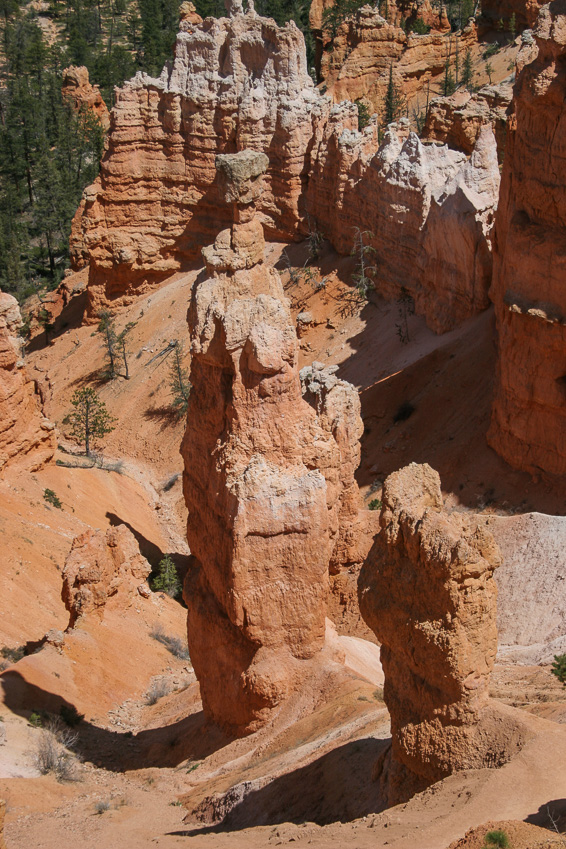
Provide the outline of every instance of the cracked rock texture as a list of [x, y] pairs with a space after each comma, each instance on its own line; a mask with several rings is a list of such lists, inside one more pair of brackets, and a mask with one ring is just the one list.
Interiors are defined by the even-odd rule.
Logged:
[[108, 130], [110, 125], [110, 119], [108, 110], [98, 86], [90, 84], [88, 69], [83, 66], [70, 66], [63, 71], [62, 90], [63, 99], [71, 104], [76, 112], [90, 111], [99, 119], [104, 130]]
[[514, 93], [514, 114], [510, 119], [496, 228], [492, 298], [495, 304], [497, 327], [498, 362], [491, 425], [487, 440], [511, 466], [537, 474], [566, 475], [566, 293], [566, 196], [563, 175], [566, 164], [566, 2], [556, 0], [541, 10], [534, 34], [538, 55], [518, 76]]
[[309, 207], [316, 215], [322, 229], [341, 253], [350, 253], [354, 243], [356, 228], [372, 231], [366, 238], [376, 251], [372, 261], [376, 268], [374, 283], [380, 294], [390, 299], [399, 297], [402, 287], [413, 297], [417, 311], [425, 316], [430, 327], [437, 332], [443, 332], [489, 306], [488, 291], [491, 279], [491, 233], [500, 182], [495, 138], [489, 124], [482, 126], [471, 157], [447, 147], [423, 144], [404, 119], [388, 127], [381, 147], [377, 141], [377, 125], [372, 123], [361, 134], [355, 130], [356, 110], [354, 105], [345, 103], [334, 107], [318, 139], [309, 186]]
[[22, 356], [22, 340], [18, 335], [22, 322], [19, 307], [15, 298], [8, 294], [0, 292], [0, 476], [8, 466], [17, 466], [32, 471], [42, 468], [53, 456], [57, 444], [54, 426], [44, 417], [34, 383], [27, 374]]
[[389, 801], [393, 805], [457, 770], [501, 765], [521, 744], [521, 732], [514, 720], [500, 716], [488, 699], [488, 687], [497, 649], [496, 607], [497, 592], [493, 574], [502, 561], [499, 550], [486, 526], [468, 514], [447, 514], [443, 508], [439, 476], [429, 465], [412, 464], [387, 477], [383, 491], [383, 504], [380, 516], [381, 531], [359, 577], [359, 598], [362, 615], [381, 643], [381, 659], [385, 676], [384, 698], [391, 716], [392, 745], [387, 756], [376, 766]]
[[146, 581], [151, 571], [151, 566], [141, 554], [135, 537], [126, 525], [120, 525], [103, 530], [89, 530], [75, 537], [64, 565], [62, 597], [66, 607], [70, 614], [69, 628], [73, 628], [80, 617], [93, 612], [101, 618], [105, 607], [109, 602], [118, 606], [128, 606], [131, 596], [149, 594]]
[[219, 233], [213, 246], [203, 250], [207, 272], [195, 284], [188, 315], [191, 340], [191, 394], [182, 452], [185, 464], [184, 490], [188, 511], [188, 540], [195, 562], [185, 582], [189, 646], [206, 714], [231, 733], [247, 734], [268, 721], [281, 703], [297, 690], [324, 645], [329, 563], [350, 555], [348, 536], [340, 523], [349, 516], [354, 470], [341, 469], [341, 455], [355, 463], [356, 449], [351, 443], [360, 432], [359, 407], [347, 385], [322, 375], [325, 404], [319, 415], [302, 397], [298, 368], [297, 337], [278, 273], [264, 265], [262, 225], [255, 205], [262, 194], [262, 172], [267, 169], [267, 158], [260, 152], [245, 151], [217, 159], [221, 189], [234, 223]]

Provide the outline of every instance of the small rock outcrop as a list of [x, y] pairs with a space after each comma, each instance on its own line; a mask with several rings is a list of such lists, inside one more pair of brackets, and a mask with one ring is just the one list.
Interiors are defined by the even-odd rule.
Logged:
[[388, 127], [382, 145], [377, 141], [378, 127], [373, 122], [361, 134], [357, 130], [357, 112], [354, 104], [341, 104], [334, 107], [313, 148], [311, 177], [308, 189], [308, 207], [340, 253], [349, 253], [354, 245], [357, 230], [371, 231], [371, 236], [365, 236], [376, 252], [371, 262], [377, 268], [373, 278], [376, 290], [388, 299], [398, 298], [403, 288], [414, 298], [417, 312], [425, 315], [428, 325], [437, 332], [444, 332], [489, 306], [488, 291], [491, 279], [491, 234], [500, 181], [495, 138], [489, 125], [482, 126], [471, 157], [442, 145], [423, 144], [405, 119]]
[[128, 604], [129, 597], [136, 594], [146, 594], [147, 582], [152, 567], [141, 554], [135, 537], [126, 525], [119, 525], [105, 530], [89, 530], [75, 537], [64, 567], [62, 597], [66, 607], [70, 614], [69, 628], [73, 628], [81, 616], [93, 613], [101, 617], [109, 600], [121, 605]]
[[83, 66], [70, 66], [63, 71], [62, 90], [63, 99], [70, 104], [75, 112], [90, 112], [98, 118], [104, 130], [108, 130], [110, 126], [110, 118], [108, 109], [103, 99], [98, 86], [90, 84], [88, 69]]
[[497, 650], [496, 607], [497, 588], [492, 574], [501, 562], [500, 553], [489, 531], [470, 514], [447, 514], [443, 507], [439, 476], [429, 465], [412, 464], [387, 477], [383, 491], [383, 504], [380, 516], [381, 531], [359, 577], [359, 598], [362, 615], [381, 643], [381, 660], [385, 676], [384, 697], [391, 716], [392, 746], [377, 768], [389, 804], [396, 804], [457, 770], [502, 765], [520, 743], [520, 732], [499, 720], [488, 700], [488, 685]]
[[[188, 510], [188, 541], [196, 563], [185, 581], [184, 595], [188, 608], [188, 642], [206, 715], [233, 734], [246, 734], [266, 723], [283, 701], [296, 692], [324, 645], [330, 561], [349, 550], [348, 535], [340, 525], [349, 515], [352, 481], [347, 470], [341, 469], [341, 451], [355, 463], [355, 451], [348, 441], [359, 433], [358, 408], [347, 385], [331, 387], [330, 375], [320, 378], [325, 412], [319, 415], [302, 397], [298, 366], [298, 341], [278, 273], [263, 263], [264, 237], [256, 207], [269, 161], [263, 153], [248, 150], [216, 158], [222, 192], [233, 221], [203, 253], [207, 274], [195, 283], [188, 315], [191, 340], [191, 394], [182, 452], [184, 460], [184, 492]], [[332, 391], [344, 397], [333, 406]], [[342, 417], [336, 410], [344, 402]]]
[[10, 294], [0, 292], [0, 477], [10, 465], [34, 471], [40, 469], [52, 458], [57, 446], [54, 427], [42, 414], [40, 402], [34, 383], [27, 374], [22, 357], [22, 340], [18, 335], [22, 322], [18, 303]]
[[566, 135], [563, 130], [566, 117], [566, 4], [561, 0], [555, 0], [541, 10], [534, 36], [539, 54], [518, 76], [514, 91], [514, 114], [510, 120], [496, 228], [493, 283], [491, 293], [496, 309], [498, 358], [492, 419], [488, 439], [493, 448], [512, 466], [538, 475], [542, 472], [558, 475], [566, 474], [566, 289], [564, 283], [566, 272], [566, 195], [561, 175], [566, 154]]

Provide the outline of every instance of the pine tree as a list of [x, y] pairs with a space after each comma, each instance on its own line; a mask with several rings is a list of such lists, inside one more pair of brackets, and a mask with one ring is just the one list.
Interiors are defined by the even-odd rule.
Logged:
[[384, 108], [384, 122], [387, 126], [399, 118], [404, 107], [404, 99], [399, 89], [394, 80], [392, 63], [390, 64], [388, 85], [386, 94]]
[[179, 579], [176, 567], [171, 557], [167, 554], [161, 560], [158, 566], [158, 573], [152, 582], [152, 589], [156, 592], [164, 592], [172, 598], [176, 598], [179, 594], [181, 590], [181, 583]]
[[472, 86], [473, 73], [472, 54], [471, 49], [468, 49], [465, 54], [463, 63], [462, 70], [461, 82], [463, 86], [469, 90], [471, 90]]
[[554, 656], [554, 661], [551, 668], [551, 673], [566, 687], [566, 654]]
[[361, 299], [367, 301], [368, 294], [373, 284], [373, 276], [376, 271], [376, 267], [369, 264], [369, 257], [376, 252], [375, 248], [371, 245], [367, 243], [367, 240], [375, 238], [373, 233], [367, 230], [363, 231], [356, 226], [354, 246], [351, 253], [357, 259], [356, 270], [352, 276]]
[[191, 385], [189, 379], [189, 372], [187, 368], [183, 367], [184, 353], [183, 347], [181, 343], [177, 341], [175, 345], [173, 353], [174, 359], [171, 367], [169, 385], [173, 400], [172, 399], [171, 408], [179, 419], [186, 414], [188, 407], [188, 402], [191, 389]]
[[83, 388], [75, 391], [71, 399], [71, 403], [74, 409], [68, 413], [63, 422], [70, 425], [72, 436], [85, 446], [86, 456], [91, 457], [91, 444], [93, 440], [101, 439], [107, 434], [113, 431], [115, 418], [110, 415], [105, 404], [96, 394], [92, 388]]
[[456, 87], [453, 75], [451, 69], [450, 61], [450, 57], [448, 55], [445, 64], [445, 70], [443, 82], [443, 95], [448, 96], [454, 93]]
[[100, 320], [97, 329], [103, 336], [105, 351], [108, 361], [108, 366], [105, 375], [108, 379], [114, 379], [117, 375], [117, 368], [116, 364], [118, 353], [118, 338], [116, 333], [112, 316], [108, 310], [101, 310], [98, 315]]

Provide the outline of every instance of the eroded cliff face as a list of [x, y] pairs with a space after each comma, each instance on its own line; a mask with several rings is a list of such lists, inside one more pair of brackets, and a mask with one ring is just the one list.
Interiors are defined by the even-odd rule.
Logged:
[[[429, 19], [435, 28], [425, 35], [404, 32], [400, 20], [408, 17], [393, 5], [386, 20], [377, 9], [367, 4], [339, 26], [331, 50], [322, 50], [320, 57], [320, 77], [334, 102], [363, 99], [370, 107], [370, 111], [383, 112], [391, 66], [396, 84], [409, 101], [420, 92], [426, 92], [427, 82], [443, 71], [448, 57], [454, 55], [457, 48], [461, 55], [477, 41], [475, 23], [471, 22], [460, 32], [447, 37], [450, 27], [444, 13], [436, 22], [428, 15]], [[426, 94], [421, 100], [424, 107]]]
[[445, 143], [451, 148], [471, 155], [484, 125], [491, 125], [496, 138], [500, 161], [503, 161], [507, 126], [507, 116], [512, 102], [512, 85], [505, 83], [497, 85], [484, 86], [479, 91], [472, 93], [464, 89], [460, 89], [450, 96], [436, 98], [430, 101], [421, 139]]
[[34, 382], [28, 377], [22, 358], [22, 341], [18, 335], [22, 323], [20, 311], [16, 299], [6, 293], [0, 292], [0, 477], [9, 466], [16, 466], [33, 471], [39, 469], [52, 458], [57, 445], [54, 427], [43, 415]]
[[129, 603], [129, 597], [138, 593], [149, 597], [150, 592], [147, 582], [152, 567], [141, 554], [135, 537], [126, 525], [118, 525], [105, 531], [90, 529], [74, 538], [71, 549], [66, 559], [63, 574], [62, 598], [70, 615], [69, 628], [73, 628], [80, 617], [93, 613], [101, 617], [109, 600], [113, 598], [113, 603], [124, 606]]
[[91, 316], [110, 301], [118, 305], [197, 256], [202, 245], [212, 242], [218, 231], [222, 206], [215, 181], [214, 156], [248, 148], [269, 152], [270, 164], [259, 210], [268, 235], [293, 240], [303, 215], [299, 201], [306, 178], [307, 155], [313, 132], [315, 106], [321, 104], [307, 71], [303, 36], [292, 22], [280, 28], [272, 20], [234, 10], [230, 18], [209, 18], [200, 24], [186, 17], [181, 21], [172, 68], [166, 66], [158, 80], [139, 73], [117, 93], [107, 148], [98, 180], [86, 190], [74, 220], [71, 241], [71, 254], [75, 269], [90, 262], [89, 301]]
[[[381, 147], [374, 121], [360, 135], [356, 105], [346, 102], [333, 107], [330, 99], [317, 93], [307, 72], [303, 36], [293, 24], [280, 28], [274, 22], [233, 7], [229, 18], [199, 22], [192, 12], [182, 20], [173, 67], [166, 67], [158, 80], [139, 74], [118, 93], [99, 180], [87, 189], [74, 221], [71, 245], [75, 265], [90, 263], [88, 294], [91, 321], [103, 306], [129, 303], [137, 294], [193, 259], [199, 246], [211, 241], [228, 213], [221, 203], [214, 167], [215, 154], [250, 148], [269, 153], [270, 163], [257, 211], [270, 239], [290, 240], [315, 227], [324, 233], [339, 252], [350, 253], [358, 228], [373, 232], [376, 252], [376, 288], [386, 298], [398, 298], [403, 287], [415, 300], [417, 309], [434, 329], [441, 333], [488, 306], [487, 290], [491, 277], [491, 228], [500, 184], [496, 148], [491, 129], [493, 108], [459, 135], [444, 128], [430, 134], [464, 137], [464, 152], [421, 143], [404, 121], [390, 128]], [[407, 42], [404, 31], [378, 19], [375, 32], [399, 31]], [[359, 15], [375, 17], [377, 12], [364, 6]], [[414, 38], [429, 40], [443, 37], [439, 33]], [[368, 68], [368, 78], [375, 78], [375, 69]]]
[[565, 108], [566, 80], [566, 3], [554, 1], [542, 9], [534, 35], [539, 55], [523, 69], [516, 82], [514, 115], [510, 121], [497, 220], [492, 295], [496, 310], [498, 338], [498, 364], [491, 426], [488, 436], [489, 442], [510, 465], [538, 475], [541, 471], [559, 475], [566, 474], [566, 286], [566, 192], [562, 177], [566, 156]]
[[376, 125], [372, 123], [360, 134], [354, 128], [357, 114], [354, 105], [345, 103], [334, 107], [315, 145], [308, 200], [309, 206], [323, 230], [341, 253], [351, 252], [358, 229], [371, 232], [364, 238], [376, 249], [373, 259], [375, 289], [386, 298], [398, 298], [404, 288], [414, 299], [417, 311], [425, 316], [430, 327], [437, 332], [443, 332], [489, 306], [488, 290], [491, 280], [491, 235], [500, 182], [496, 143], [490, 124], [482, 125], [471, 157], [444, 146], [423, 144], [404, 119], [387, 129], [383, 143], [378, 146]]
[[447, 514], [443, 508], [439, 475], [427, 465], [412, 464], [387, 477], [383, 491], [383, 504], [380, 517], [381, 531], [359, 578], [359, 598], [362, 615], [379, 639], [385, 679], [384, 697], [391, 716], [392, 745], [389, 754], [376, 767], [389, 801], [393, 805], [457, 770], [502, 765], [521, 743], [521, 732], [513, 720], [503, 722], [488, 700], [488, 686], [497, 648], [496, 609], [497, 592], [493, 574], [502, 558], [490, 532], [469, 514]]
[[[188, 508], [188, 541], [196, 563], [186, 581], [184, 595], [188, 608], [188, 637], [192, 661], [200, 684], [204, 710], [213, 720], [236, 735], [249, 733], [268, 721], [282, 701], [296, 691], [324, 644], [329, 563], [350, 551], [347, 532], [340, 525], [348, 519], [354, 479], [341, 466], [341, 456], [356, 454], [348, 439], [359, 433], [359, 412], [350, 390], [342, 386], [344, 410], [339, 414], [340, 400], [335, 403], [336, 435], [320, 422], [316, 412], [302, 397], [298, 370], [297, 337], [278, 273], [263, 264], [264, 241], [261, 222], [255, 206], [262, 193], [262, 176], [268, 164], [266, 155], [252, 150], [217, 158], [223, 193], [234, 223], [218, 235], [213, 246], [203, 250], [207, 273], [195, 284], [188, 316], [191, 339], [191, 393], [183, 447], [185, 497]], [[327, 400], [325, 424], [332, 416], [332, 402]]]

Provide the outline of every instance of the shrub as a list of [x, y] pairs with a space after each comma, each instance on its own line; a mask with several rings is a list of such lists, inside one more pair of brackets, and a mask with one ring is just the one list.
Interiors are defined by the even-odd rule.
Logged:
[[566, 654], [554, 656], [554, 661], [550, 670], [553, 675], [566, 687]]
[[157, 641], [166, 647], [168, 651], [176, 657], [183, 660], [189, 660], [190, 658], [188, 649], [181, 639], [175, 636], [171, 636], [164, 633], [160, 626], [156, 626], [151, 632], [150, 636]]
[[158, 574], [153, 580], [151, 586], [153, 590], [157, 592], [161, 591], [173, 598], [177, 597], [180, 593], [181, 589], [181, 583], [179, 579], [176, 567], [171, 557], [167, 553], [158, 564]]
[[355, 101], [358, 113], [358, 130], [361, 131], [367, 126], [369, 125], [371, 118], [371, 114], [367, 104], [360, 99], [359, 99]]
[[70, 750], [76, 743], [78, 739], [77, 733], [64, 726], [59, 719], [57, 718], [48, 721], [41, 730], [33, 756], [35, 764], [41, 775], [54, 774], [59, 782], [77, 780], [78, 776], [77, 769], [77, 759], [74, 753]]
[[382, 503], [380, 499], [376, 498], [371, 500], [368, 505], [369, 510], [374, 511], [380, 510], [382, 505]]
[[46, 488], [44, 491], [43, 496], [44, 500], [53, 506], [59, 509], [62, 509], [62, 503], [56, 494], [52, 489]]
[[0, 654], [3, 658], [11, 663], [15, 663], [22, 659], [25, 655], [25, 646], [21, 646], [12, 648], [5, 646], [0, 650]]
[[96, 814], [100, 815], [110, 810], [110, 803], [106, 800], [102, 800], [95, 803], [94, 809]]
[[63, 704], [60, 709], [60, 717], [67, 726], [73, 728], [80, 724], [84, 718], [84, 714], [80, 714], [74, 705], [67, 705]]
[[401, 422], [406, 420], [412, 415], [416, 408], [410, 401], [404, 401], [399, 407], [396, 412], [393, 418], [394, 423]]
[[163, 697], [171, 693], [172, 688], [168, 681], [164, 679], [156, 679], [151, 684], [145, 695], [145, 701], [147, 705], [154, 705]]
[[499, 849], [508, 849], [509, 845], [509, 840], [505, 831], [501, 830], [494, 830], [487, 833], [485, 837], [485, 840], [488, 847], [499, 847]]

